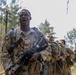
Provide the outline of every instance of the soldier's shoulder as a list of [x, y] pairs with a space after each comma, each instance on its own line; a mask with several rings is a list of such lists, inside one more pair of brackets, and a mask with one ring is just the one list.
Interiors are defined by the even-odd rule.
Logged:
[[35, 31], [36, 35], [41, 36], [43, 36], [43, 34], [37, 27], [33, 27], [30, 29], [33, 29]]
[[9, 39], [10, 39], [10, 35], [12, 31], [12, 30], [17, 31], [15, 30], [19, 30], [19, 28], [15, 28], [13, 29], [12, 29], [8, 32], [6, 32], [8, 33], [4, 35], [4, 39], [5, 41]]
[[30, 28], [35, 31], [33, 32], [38, 32], [39, 33], [40, 32], [38, 28], [34, 27]]

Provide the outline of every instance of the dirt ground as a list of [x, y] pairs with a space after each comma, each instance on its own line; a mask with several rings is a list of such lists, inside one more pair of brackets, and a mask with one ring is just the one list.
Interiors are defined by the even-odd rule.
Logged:
[[72, 67], [71, 69], [72, 71], [72, 75], [76, 75], [76, 67]]

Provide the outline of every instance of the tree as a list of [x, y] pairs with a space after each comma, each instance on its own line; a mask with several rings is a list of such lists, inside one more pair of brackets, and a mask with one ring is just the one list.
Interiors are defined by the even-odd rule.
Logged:
[[18, 14], [18, 10], [22, 8], [18, 5], [13, 5], [15, 6], [11, 6], [9, 12], [9, 19], [8, 17], [9, 25], [10, 26], [9, 29], [14, 28], [19, 25], [19, 19]]
[[[9, 7], [7, 4], [7, 2], [5, 6], [2, 6], [1, 4], [0, 9], [1, 13], [0, 16], [0, 20], [2, 23], [2, 25], [5, 25], [5, 32], [6, 34], [7, 32], [6, 28], [7, 30], [8, 28], [8, 32], [11, 28], [15, 28], [18, 24], [19, 26], [18, 17], [18, 12], [17, 14], [18, 10], [22, 7], [18, 6], [20, 5], [15, 3], [16, 0], [12, 0], [12, 2], [11, 2]], [[7, 25], [8, 23], [8, 27]], [[2, 3], [3, 3], [3, 2], [2, 1]]]
[[67, 36], [66, 37], [68, 42], [72, 44], [76, 43], [76, 28], [73, 28], [71, 31], [67, 32]]
[[17, 0], [12, 0], [11, 4], [12, 3], [15, 3], [16, 1]]
[[40, 23], [39, 27], [38, 27], [43, 34], [48, 34], [52, 36], [52, 35], [56, 34], [54, 31], [54, 27], [50, 27], [50, 25], [48, 21], [46, 19], [44, 23]]
[[67, 36], [65, 36], [65, 41], [66, 39], [67, 44], [69, 44], [70, 48], [76, 51], [76, 28], [73, 28], [73, 29], [68, 32], [67, 31]]

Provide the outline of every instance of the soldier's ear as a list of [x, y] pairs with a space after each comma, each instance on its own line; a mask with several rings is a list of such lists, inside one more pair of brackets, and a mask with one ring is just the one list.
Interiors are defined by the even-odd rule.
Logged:
[[32, 17], [30, 17], [30, 19], [31, 21]]

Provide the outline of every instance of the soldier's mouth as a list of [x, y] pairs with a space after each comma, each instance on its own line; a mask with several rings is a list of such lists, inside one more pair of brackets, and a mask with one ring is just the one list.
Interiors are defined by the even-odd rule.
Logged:
[[23, 20], [21, 21], [26, 22], [28, 20]]

